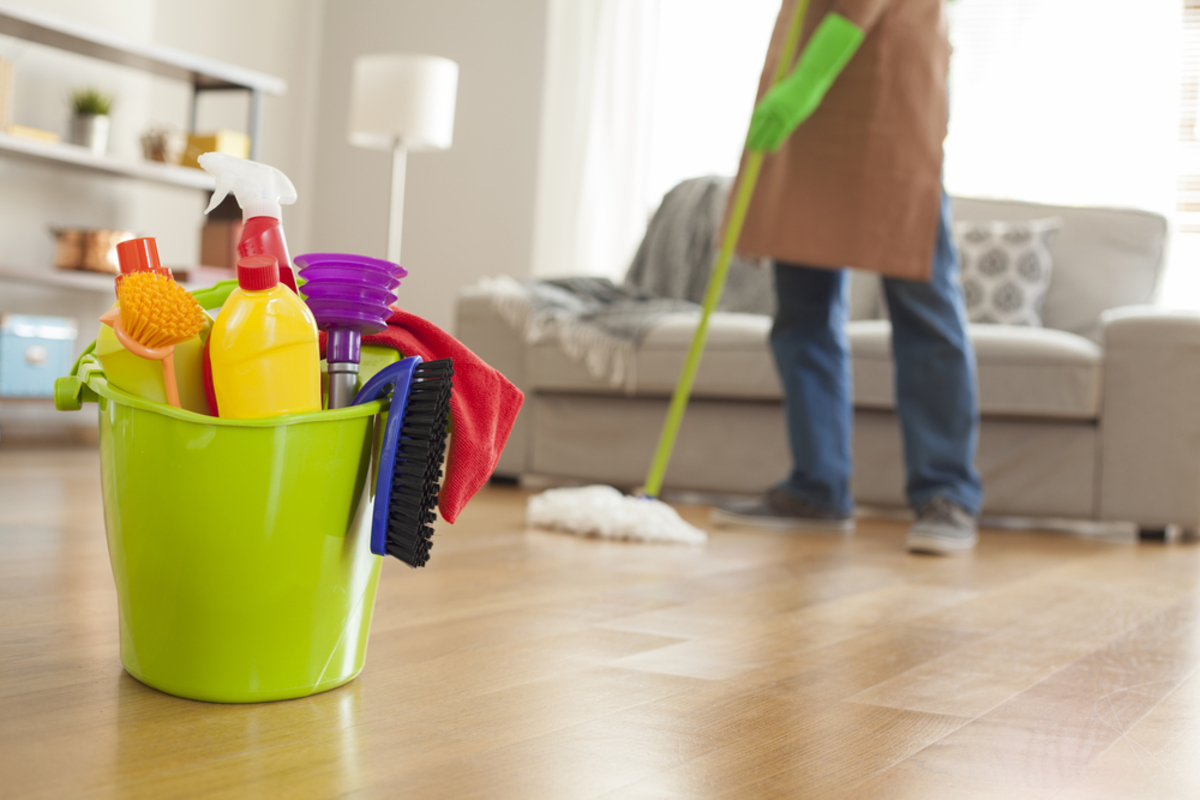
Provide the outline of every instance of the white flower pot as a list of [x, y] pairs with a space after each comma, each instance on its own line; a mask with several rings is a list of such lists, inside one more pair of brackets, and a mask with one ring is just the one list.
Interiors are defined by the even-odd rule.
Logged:
[[71, 143], [90, 149], [95, 155], [105, 155], [107, 148], [110, 125], [110, 118], [106, 115], [73, 115], [71, 121]]

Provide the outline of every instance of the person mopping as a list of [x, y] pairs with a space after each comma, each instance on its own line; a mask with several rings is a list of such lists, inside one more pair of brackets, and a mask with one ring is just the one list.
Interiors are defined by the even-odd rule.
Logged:
[[710, 318], [718, 303], [734, 249], [774, 259], [780, 308], [770, 339], [783, 381], [794, 468], [790, 476], [757, 501], [716, 508], [713, 521], [776, 528], [851, 530], [852, 526], [850, 427], [852, 417], [848, 348], [843, 328], [846, 313], [845, 264], [882, 273], [893, 324], [898, 381], [898, 409], [905, 437], [909, 498], [919, 516], [908, 537], [908, 549], [937, 553], [966, 552], [974, 547], [982, 484], [972, 465], [978, 424], [972, 349], [967, 337], [956, 255], [949, 237], [950, 208], [941, 185], [942, 140], [946, 129], [946, 77], [949, 55], [942, 0], [785, 0], [774, 32], [721, 245], [702, 303], [702, 313], [678, 380], [640, 499], [603, 486], [548, 490], [529, 499], [528, 524], [577, 534], [646, 541], [704, 542], [705, 535], [658, 498], [703, 352]]
[[[755, 153], [766, 153], [741, 231], [739, 252], [772, 258], [779, 306], [769, 340], [782, 382], [793, 466], [789, 475], [758, 499], [714, 508], [713, 522], [779, 529], [853, 529], [851, 427], [853, 419], [849, 349], [846, 334], [848, 266], [881, 273], [891, 324], [896, 377], [896, 407], [904, 440], [907, 497], [917, 516], [905, 540], [910, 551], [946, 554], [969, 552], [975, 545], [983, 485], [973, 465], [978, 425], [974, 355], [967, 335], [957, 256], [951, 237], [951, 206], [941, 184], [949, 47], [943, 0], [785, 0], [769, 49], [741, 172]], [[805, 48], [788, 78], [771, 88], [771, 80], [796, 3], [810, 3]]]

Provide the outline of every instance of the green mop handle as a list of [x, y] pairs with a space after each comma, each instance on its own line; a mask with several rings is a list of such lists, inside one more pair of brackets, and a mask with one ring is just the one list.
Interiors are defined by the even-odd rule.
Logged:
[[[721, 248], [706, 287], [701, 318], [692, 339], [683, 368], [673, 393], [668, 412], [643, 489], [644, 495], [653, 498], [659, 494], [688, 402], [706, 342], [710, 317], [717, 305], [724, 287], [732, 258], [755, 187], [763, 159], [762, 151], [751, 151], [747, 159], [728, 220]], [[796, 49], [810, 0], [798, 0], [791, 22], [788, 34], [773, 76], [772, 86], [777, 85], [786, 75]]]

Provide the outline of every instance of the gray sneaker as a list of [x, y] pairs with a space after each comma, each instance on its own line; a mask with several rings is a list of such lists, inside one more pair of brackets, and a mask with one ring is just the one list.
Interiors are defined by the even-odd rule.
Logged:
[[978, 538], [976, 518], [957, 504], [939, 495], [926, 503], [920, 510], [906, 537], [906, 547], [909, 552], [943, 555], [961, 554], [971, 551], [976, 545]]
[[792, 530], [803, 530], [845, 532], [853, 530], [854, 524], [853, 517], [817, 507], [778, 488], [772, 488], [761, 497], [754, 500], [725, 503], [714, 508], [711, 517], [713, 524], [728, 526], [747, 526], [781, 531]]

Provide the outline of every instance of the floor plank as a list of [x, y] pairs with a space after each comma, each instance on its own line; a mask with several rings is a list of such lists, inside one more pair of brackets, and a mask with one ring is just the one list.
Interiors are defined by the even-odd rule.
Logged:
[[[524, 491], [488, 486], [453, 526], [440, 525], [431, 566], [417, 572], [391, 560], [384, 567], [366, 669], [346, 687], [309, 698], [251, 706], [207, 705], [160, 694], [123, 673], [118, 657], [116, 605], [105, 540], [96, 450], [0, 450], [0, 796], [22, 798], [346, 797], [683, 798], [711, 797], [1052, 798], [1056, 800], [1200, 796], [1194, 753], [1200, 745], [1200, 546], [1103, 541], [1028, 531], [984, 531], [976, 554], [955, 560], [905, 555], [902, 523], [864, 519], [853, 536], [716, 531], [706, 547], [648, 546], [590, 540], [524, 528]], [[683, 516], [705, 525], [707, 509], [688, 506]]]

